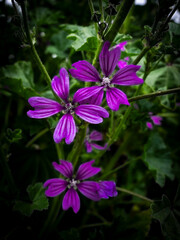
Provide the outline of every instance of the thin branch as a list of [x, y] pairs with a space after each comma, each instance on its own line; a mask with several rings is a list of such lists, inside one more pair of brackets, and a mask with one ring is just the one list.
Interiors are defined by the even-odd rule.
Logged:
[[123, 188], [117, 187], [116, 188], [117, 190], [123, 192], [124, 192], [131, 195], [139, 198], [149, 202], [151, 203], [154, 201], [150, 199], [137, 193], [133, 192]]
[[163, 91], [159, 91], [151, 93], [145, 95], [141, 95], [133, 97], [128, 99], [129, 102], [132, 102], [148, 98], [150, 98], [164, 95], [173, 94], [180, 92], [180, 87], [178, 88], [170, 89]]

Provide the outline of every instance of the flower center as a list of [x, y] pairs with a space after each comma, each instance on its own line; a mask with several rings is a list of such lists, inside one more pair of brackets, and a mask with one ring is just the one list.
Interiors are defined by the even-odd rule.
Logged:
[[77, 184], [81, 181], [73, 179], [71, 180], [68, 179], [69, 184], [68, 185], [69, 190], [72, 186], [76, 191], [77, 187]]
[[103, 85], [105, 92], [107, 88], [108, 87], [113, 87], [113, 84], [111, 84], [111, 79], [110, 79], [107, 77], [103, 77], [101, 84], [102, 87]]
[[91, 142], [89, 133], [87, 136], [86, 134], [85, 141], [88, 141], [90, 143]]
[[65, 109], [61, 112], [65, 114], [67, 113], [74, 114], [74, 110], [75, 106], [70, 102], [69, 102], [64, 105]]

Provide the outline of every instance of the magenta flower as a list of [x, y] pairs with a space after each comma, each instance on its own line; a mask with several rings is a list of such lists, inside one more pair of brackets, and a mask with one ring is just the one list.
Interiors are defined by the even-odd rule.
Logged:
[[125, 86], [142, 84], [143, 80], [138, 77], [136, 73], [140, 68], [141, 66], [129, 65], [117, 71], [114, 76], [110, 78], [111, 75], [118, 63], [120, 56], [121, 51], [120, 47], [116, 47], [109, 50], [110, 44], [109, 42], [105, 42], [103, 46], [102, 50], [99, 56], [100, 67], [101, 67], [103, 73], [103, 77], [101, 77], [96, 69], [88, 62], [84, 60], [77, 62], [71, 65], [76, 69], [71, 69], [69, 70], [72, 76], [82, 81], [91, 82], [97, 82], [99, 86], [88, 87], [77, 90], [79, 96], [84, 95], [84, 91], [87, 94], [86, 97], [89, 96], [89, 98], [84, 99], [83, 103], [89, 101], [93, 104], [101, 105], [102, 101], [105, 90], [106, 92], [106, 98], [108, 106], [113, 110], [116, 111], [119, 109], [119, 105], [122, 104], [129, 105], [129, 103], [126, 94], [119, 89], [114, 87], [114, 85], [120, 85]]
[[118, 61], [118, 66], [120, 69], [126, 67], [128, 65], [127, 61], [129, 61], [129, 57], [125, 57], [124, 60], [122, 60]]
[[94, 148], [100, 150], [105, 150], [107, 148], [107, 144], [106, 144], [103, 146], [97, 145], [99, 144], [94, 143], [94, 141], [102, 141], [103, 139], [102, 133], [98, 132], [99, 131], [93, 130], [89, 135], [89, 130], [88, 128], [86, 135], [84, 143], [86, 147], [86, 151], [89, 153], [92, 152], [92, 148]]
[[161, 125], [161, 122], [163, 118], [157, 115], [153, 115], [153, 113], [151, 112], [149, 112], [150, 120], [151, 118], [152, 122], [146, 122], [146, 126], [150, 129], [153, 129], [153, 125], [152, 123], [153, 121], [154, 125]]
[[121, 51], [125, 51], [125, 46], [127, 43], [127, 41], [125, 41], [120, 43], [114, 46], [116, 47], [114, 48], [119, 47]]
[[115, 183], [111, 181], [103, 181], [99, 183], [92, 181], [83, 181], [95, 175], [101, 171], [101, 169], [97, 167], [93, 167], [94, 160], [81, 164], [78, 169], [76, 174], [74, 176], [74, 172], [73, 168], [72, 163], [64, 160], [60, 160], [60, 164], [53, 162], [54, 168], [62, 174], [66, 179], [56, 178], [47, 180], [44, 184], [45, 189], [46, 187], [45, 195], [48, 197], [56, 197], [67, 189], [67, 191], [64, 196], [63, 200], [62, 205], [63, 210], [68, 210], [71, 206], [73, 210], [76, 214], [80, 208], [80, 199], [77, 190], [82, 194], [88, 198], [94, 201], [98, 201], [102, 198], [106, 198], [116, 196], [116, 192]]
[[118, 193], [116, 190], [116, 186], [115, 182], [111, 181], [100, 181], [99, 184], [100, 185], [99, 196], [102, 198], [108, 199], [110, 197], [115, 197], [119, 194]]
[[[31, 110], [27, 112], [27, 115], [32, 118], [38, 118], [36, 119], [46, 118], [58, 113], [61, 112], [64, 114], [59, 121], [55, 129], [53, 137], [55, 142], [58, 143], [64, 138], [66, 143], [69, 144], [74, 140], [76, 133], [76, 127], [73, 115], [77, 115], [80, 118], [89, 123], [98, 124], [102, 122], [104, 117], [105, 118], [109, 117], [109, 113], [103, 108], [99, 106], [92, 104], [80, 104], [84, 99], [88, 93], [84, 93], [84, 95], [79, 95], [78, 90], [74, 95], [72, 102], [69, 97], [69, 77], [66, 69], [62, 68], [60, 71], [60, 77], [56, 76], [53, 79], [51, 85], [53, 90], [57, 96], [61, 98], [63, 102], [61, 104], [53, 100], [42, 97], [31, 97], [28, 101], [31, 106], [35, 108], [35, 110]], [[96, 89], [92, 90], [96, 93], [97, 91]]]

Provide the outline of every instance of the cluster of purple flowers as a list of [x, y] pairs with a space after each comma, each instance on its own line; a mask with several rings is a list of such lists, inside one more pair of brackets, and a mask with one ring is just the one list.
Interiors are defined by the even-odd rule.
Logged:
[[[116, 111], [119, 109], [120, 104], [129, 105], [128, 99], [125, 93], [114, 85], [126, 86], [142, 84], [144, 81], [135, 74], [140, 68], [140, 66], [133, 65], [129, 65], [125, 62], [119, 61], [121, 52], [124, 51], [125, 42], [121, 43], [110, 49], [110, 42], [105, 42], [99, 57], [99, 61], [102, 72], [102, 76], [95, 68], [95, 67], [85, 60], [74, 63], [69, 71], [72, 76], [73, 77], [81, 81], [97, 83], [96, 85], [79, 89], [75, 93], [72, 99], [69, 96], [69, 75], [65, 68], [60, 68], [59, 76], [55, 76], [52, 81], [51, 85], [54, 92], [59, 98], [59, 102], [42, 97], [32, 97], [28, 99], [29, 103], [34, 109], [27, 112], [28, 117], [40, 119], [46, 118], [61, 112], [63, 115], [58, 122], [53, 135], [54, 140], [57, 144], [64, 139], [67, 144], [72, 143], [77, 133], [77, 129], [74, 118], [75, 115], [85, 121], [92, 124], [98, 124], [103, 122], [103, 118], [108, 118], [109, 114], [107, 110], [100, 106], [103, 100], [104, 92], [106, 92], [106, 98], [107, 104], [111, 110]], [[100, 168], [92, 167], [93, 160], [89, 162], [81, 164], [76, 174], [74, 176], [72, 163], [64, 160], [60, 160], [60, 164], [53, 163], [54, 168], [62, 174], [66, 179], [57, 178], [48, 180], [43, 185], [47, 188], [45, 192], [46, 196], [50, 197], [54, 197], [60, 194], [67, 189], [68, 189], [64, 197], [62, 204], [63, 209], [66, 210], [71, 207], [76, 214], [79, 210], [80, 206], [80, 199], [77, 190], [88, 198], [94, 201], [98, 201], [103, 198], [113, 197], [117, 195], [115, 184], [113, 181], [103, 181], [99, 182], [89, 181], [82, 181], [97, 174], [100, 170]], [[101, 150], [108, 148], [106, 143], [103, 147], [93, 142], [102, 140], [102, 134], [94, 130], [89, 135], [88, 131], [84, 142], [87, 152], [91, 152], [93, 147], [94, 148]], [[119, 69], [114, 75], [113, 73], [117, 65]]]

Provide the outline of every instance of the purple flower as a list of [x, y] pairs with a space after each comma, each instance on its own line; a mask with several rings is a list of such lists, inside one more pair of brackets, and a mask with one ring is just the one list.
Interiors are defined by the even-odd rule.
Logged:
[[76, 174], [74, 176], [74, 172], [73, 168], [72, 163], [64, 160], [60, 160], [60, 164], [53, 162], [54, 168], [62, 174], [66, 179], [56, 178], [47, 180], [44, 184], [44, 187], [48, 189], [45, 190], [45, 195], [48, 197], [56, 197], [67, 189], [67, 191], [64, 196], [63, 200], [62, 205], [63, 210], [68, 210], [71, 206], [73, 210], [76, 214], [80, 208], [80, 199], [77, 190], [82, 194], [88, 198], [94, 201], [98, 201], [102, 198], [106, 198], [116, 196], [115, 190], [115, 183], [110, 181], [103, 181], [99, 183], [92, 181], [82, 181], [89, 178], [95, 175], [101, 171], [101, 169], [97, 167], [93, 167], [94, 160], [81, 164], [78, 169]]
[[124, 60], [122, 60], [118, 61], [118, 66], [120, 69], [126, 67], [128, 65], [127, 61], [129, 61], [129, 57], [125, 57]]
[[[66, 143], [69, 144], [74, 140], [76, 133], [76, 127], [73, 115], [76, 115], [88, 123], [97, 124], [102, 123], [103, 119], [109, 117], [109, 113], [103, 108], [99, 106], [92, 104], [82, 104], [79, 102], [83, 101], [87, 93], [84, 90], [84, 95], [79, 95], [78, 90], [74, 95], [72, 102], [69, 97], [69, 77], [66, 69], [62, 68], [60, 71], [60, 77], [56, 76], [53, 79], [51, 85], [54, 92], [61, 98], [63, 102], [61, 104], [53, 100], [42, 97], [31, 97], [28, 101], [31, 106], [36, 108], [27, 112], [27, 115], [32, 118], [38, 118], [36, 119], [46, 118], [58, 113], [61, 112], [64, 114], [59, 121], [55, 129], [53, 137], [55, 142], [58, 143], [64, 138]], [[92, 88], [92, 92], [97, 93], [97, 90]]]
[[114, 46], [116, 47], [114, 48], [119, 47], [121, 51], [125, 51], [125, 46], [127, 43], [127, 41], [125, 41], [120, 43]]
[[[99, 86], [88, 87], [77, 90], [79, 96], [84, 95], [84, 90], [87, 94], [83, 102], [89, 101], [93, 104], [100, 105], [103, 99], [104, 91], [106, 91], [106, 98], [108, 106], [113, 110], [116, 111], [119, 109], [119, 105], [122, 104], [129, 105], [129, 103], [126, 94], [119, 89], [114, 87], [115, 84], [125, 86], [142, 84], [143, 80], [138, 77], [136, 73], [140, 68], [140, 66], [133, 65], [129, 65], [117, 71], [111, 80], [110, 76], [114, 70], [118, 63], [120, 56], [121, 51], [120, 47], [116, 47], [109, 50], [110, 44], [109, 42], [105, 42], [103, 46], [102, 50], [99, 56], [100, 67], [101, 67], [103, 73], [103, 77], [101, 77], [96, 69], [88, 62], [84, 60], [77, 62], [71, 65], [76, 69], [71, 69], [69, 70], [72, 76], [82, 81], [91, 82], [97, 82]], [[89, 98], [86, 97], [89, 96]]]
[[116, 186], [115, 182], [111, 181], [100, 181], [99, 184], [100, 185], [99, 196], [102, 198], [108, 199], [110, 197], [114, 197], [118, 195], [118, 192], [116, 190]]
[[89, 135], [89, 130], [88, 128], [86, 135], [84, 143], [86, 147], [86, 151], [89, 153], [92, 152], [92, 148], [95, 148], [99, 150], [105, 150], [107, 148], [107, 144], [106, 144], [103, 146], [101, 146], [95, 143], [92, 142], [95, 141], [102, 141], [103, 138], [102, 133], [98, 132], [99, 131], [93, 130]]
[[152, 130], [153, 129], [153, 125], [152, 123], [153, 121], [154, 125], [161, 125], [161, 122], [163, 118], [157, 115], [153, 115], [153, 113], [151, 112], [149, 112], [150, 120], [151, 118], [152, 122], [146, 122], [146, 126], [150, 129]]

